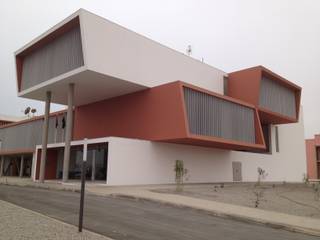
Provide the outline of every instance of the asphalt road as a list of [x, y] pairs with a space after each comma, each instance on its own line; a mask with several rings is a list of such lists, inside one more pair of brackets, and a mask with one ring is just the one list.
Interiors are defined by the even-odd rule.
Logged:
[[[320, 238], [268, 227], [261, 225], [212, 216], [206, 213], [186, 208], [179, 208], [147, 201], [87, 195], [85, 201], [85, 212], [84, 227], [89, 230], [102, 234], [115, 239], [146, 240], [216, 240], [281, 240], [312, 240]], [[63, 221], [77, 226], [78, 220], [79, 193], [32, 188], [0, 185], [0, 199], [4, 200]]]

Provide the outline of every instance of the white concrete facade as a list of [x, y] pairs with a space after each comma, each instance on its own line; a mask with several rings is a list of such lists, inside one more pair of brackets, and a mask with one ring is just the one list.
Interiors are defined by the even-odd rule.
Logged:
[[152, 87], [179, 80], [219, 93], [223, 94], [223, 77], [226, 73], [220, 70], [175, 50], [169, 48], [142, 35], [136, 33], [110, 21], [84, 10], [80, 10], [80, 15], [81, 29], [83, 37], [83, 45], [85, 60], [88, 69], [106, 75], [138, 84], [143, 86]]
[[299, 123], [278, 125], [279, 133], [279, 152], [276, 152], [275, 141], [275, 126], [272, 127], [272, 154], [262, 154], [246, 152], [224, 150], [194, 146], [175, 144], [155, 142], [141, 140], [111, 137], [108, 141], [109, 145], [107, 185], [128, 185], [151, 184], [159, 184], [174, 183], [174, 168], [175, 160], [183, 160], [185, 166], [188, 170], [187, 182], [192, 183], [225, 182], [233, 182], [232, 161], [242, 162], [242, 181], [247, 182], [252, 182], [257, 181], [258, 176], [257, 169], [259, 167], [265, 170], [268, 174], [264, 181], [275, 182], [301, 182], [306, 171], [306, 162], [304, 136], [303, 119], [301, 118]]
[[[272, 154], [264, 153], [265, 154], [247, 152], [235, 151], [187, 145], [157, 142], [135, 139], [112, 137], [93, 139], [88, 139], [88, 144], [101, 143], [108, 143], [108, 152], [107, 185], [129, 185], [152, 184], [169, 184], [175, 182], [174, 175], [174, 165], [176, 160], [183, 160], [185, 166], [188, 170], [186, 183], [193, 183], [233, 182], [232, 162], [241, 162], [242, 166], [242, 182], [256, 182], [258, 177], [257, 168], [259, 167], [265, 170], [268, 174], [264, 180], [270, 182], [302, 182], [303, 176], [306, 172], [306, 157], [305, 152], [303, 120], [301, 116], [299, 123], [278, 125], [279, 133], [279, 152], [276, 152], [275, 141], [275, 126], [272, 126]], [[41, 146], [37, 146], [33, 160], [32, 179], [35, 180], [36, 165], [37, 153]], [[64, 143], [57, 143], [55, 144], [49, 144], [48, 148], [64, 147]], [[82, 145], [84, 141], [73, 141], [70, 145]]]
[[[223, 78], [226, 74], [225, 72], [163, 45], [101, 17], [82, 9], [76, 12], [15, 52], [16, 57], [18, 55], [75, 18], [79, 18], [84, 65], [54, 77], [22, 91], [18, 92], [18, 96], [38, 100], [45, 100], [44, 92], [48, 91], [52, 91], [52, 103], [67, 104], [67, 84], [72, 83], [76, 84], [74, 101], [76, 106], [87, 104], [161, 85], [167, 83], [180, 80], [218, 93], [223, 94]], [[89, 94], [94, 91], [96, 94]]]

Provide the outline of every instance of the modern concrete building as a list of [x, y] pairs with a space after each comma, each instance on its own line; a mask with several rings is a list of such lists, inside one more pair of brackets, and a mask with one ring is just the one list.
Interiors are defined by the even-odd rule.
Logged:
[[[18, 96], [46, 102], [44, 116], [1, 127], [0, 131], [2, 164], [12, 156], [22, 156], [32, 158], [31, 176], [34, 180], [57, 179], [77, 179], [80, 175], [83, 139], [88, 137], [88, 164], [87, 179], [102, 180], [111, 185], [171, 183], [175, 181], [173, 168], [176, 160], [182, 160], [188, 171], [188, 182], [206, 182], [257, 181], [257, 167], [263, 168], [268, 174], [265, 181], [301, 181], [306, 171], [306, 163], [303, 122], [300, 112], [300, 102], [301, 88], [262, 66], [255, 67], [228, 74], [222, 71], [160, 44], [91, 13], [81, 9], [23, 47], [15, 53], [17, 74]], [[50, 103], [66, 104], [69, 110], [50, 114]]]
[[306, 142], [307, 166], [307, 175], [308, 179], [313, 180], [320, 179], [320, 135], [318, 134], [319, 135], [315, 135], [313, 139], [307, 139]]

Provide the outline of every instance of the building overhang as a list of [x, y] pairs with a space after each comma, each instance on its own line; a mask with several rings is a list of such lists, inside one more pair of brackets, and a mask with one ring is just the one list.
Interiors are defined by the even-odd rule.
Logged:
[[[262, 66], [258, 66], [234, 72], [228, 74], [228, 95], [235, 98], [243, 100], [256, 106], [258, 110], [260, 117], [262, 123], [276, 124], [280, 124], [293, 123], [298, 121], [299, 117], [300, 106], [301, 96], [301, 87], [300, 87], [268, 69]], [[262, 82], [264, 78], [265, 78], [280, 87], [279, 88], [291, 93], [294, 97], [294, 101], [291, 105], [294, 109], [294, 115], [287, 115], [283, 113], [278, 112], [274, 109], [261, 105], [262, 86]], [[284, 100], [287, 97], [285, 96], [274, 96]], [[272, 92], [269, 92], [270, 96], [271, 96]]]
[[[136, 82], [118, 78], [114, 75], [111, 76], [105, 73], [95, 71], [94, 67], [90, 67], [87, 58], [87, 52], [92, 48], [101, 48], [101, 46], [88, 45], [88, 39], [90, 37], [86, 31], [86, 24], [91, 21], [87, 11], [81, 9], [76, 12], [41, 35], [15, 52], [16, 66], [16, 73], [18, 96], [21, 97], [36, 100], [45, 101], [47, 91], [52, 92], [52, 97], [51, 102], [59, 104], [67, 105], [67, 90], [70, 83], [75, 84], [75, 91], [74, 102], [75, 106], [82, 105], [142, 90], [149, 88]], [[23, 79], [24, 61], [30, 56], [40, 50], [39, 55], [50, 54], [44, 50], [47, 46], [63, 36], [74, 28], [80, 28], [80, 52], [83, 64], [76, 66], [72, 69], [55, 75], [47, 73], [47, 79], [41, 79], [35, 84], [28, 84], [27, 87], [23, 87], [23, 81], [27, 81]], [[32, 59], [29, 61], [36, 66], [36, 61]], [[42, 65], [38, 68], [46, 68], [46, 66]], [[50, 59], [56, 58], [53, 54]], [[53, 71], [49, 66], [48, 71]], [[74, 47], [70, 44], [69, 48]], [[62, 53], [57, 53], [61, 55]]]
[[52, 103], [67, 105], [68, 88], [68, 84], [72, 83], [75, 85], [74, 102], [75, 106], [83, 105], [111, 98], [146, 89], [148, 87], [102, 74], [89, 70], [84, 67], [82, 67], [71, 72], [62, 75], [45, 82], [26, 90], [19, 92], [17, 96], [36, 100], [45, 101], [46, 97], [46, 92], [49, 91], [52, 93]]
[[34, 149], [16, 149], [12, 150], [0, 150], [0, 156], [19, 156], [28, 154], [32, 154], [34, 153]]
[[263, 150], [267, 149], [263, 143], [258, 143], [252, 144], [239, 141], [235, 141], [218, 138], [214, 137], [210, 137], [197, 135], [190, 135], [190, 136], [186, 138], [174, 139], [160, 140], [160, 142], [166, 142], [179, 144], [183, 144], [197, 146], [212, 148], [215, 148], [229, 150], [250, 151], [256, 152], [255, 151]]
[[183, 97], [183, 106], [185, 114], [186, 130], [186, 138], [174, 139], [168, 141], [170, 142], [181, 143], [185, 144], [201, 146], [206, 147], [210, 147], [226, 149], [233, 150], [242, 150], [247, 151], [264, 150], [266, 147], [261, 126], [259, 115], [257, 110], [254, 105], [244, 102], [244, 101], [203, 89], [193, 85], [184, 82], [180, 82], [181, 91], [184, 96], [183, 89], [188, 88], [199, 92], [207, 94], [222, 101], [251, 109], [253, 113], [253, 124], [254, 136], [255, 140], [252, 143], [244, 141], [221, 137], [204, 135], [192, 133], [190, 127], [190, 118], [189, 120], [186, 113], [187, 109], [185, 97]]
[[83, 9], [82, 8], [15, 52], [17, 88], [19, 97], [44, 101], [47, 91], [52, 91], [52, 103], [67, 104], [67, 92], [68, 84], [75, 83], [75, 105], [83, 105], [131, 93], [181, 79], [187, 82], [193, 81], [195, 77], [201, 75], [202, 86], [214, 77], [222, 79], [224, 72], [166, 47], [160, 44]]

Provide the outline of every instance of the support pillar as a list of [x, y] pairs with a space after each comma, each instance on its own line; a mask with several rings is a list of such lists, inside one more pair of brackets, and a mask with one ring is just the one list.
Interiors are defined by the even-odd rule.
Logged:
[[1, 159], [0, 172], [0, 177], [4, 176], [3, 175], [4, 167], [4, 163], [5, 159], [4, 158], [6, 157], [2, 156]]
[[94, 181], [95, 181], [95, 176], [96, 168], [95, 164], [96, 160], [95, 162], [96, 158], [96, 150], [92, 150], [92, 173], [91, 180]]
[[70, 158], [70, 145], [72, 137], [73, 123], [73, 119], [74, 91], [74, 85], [72, 82], [68, 87], [68, 101], [67, 118], [66, 123], [65, 142], [64, 154], [63, 171], [63, 182], [64, 182], [68, 181]]
[[42, 136], [42, 148], [41, 152], [40, 169], [39, 180], [42, 184], [44, 182], [45, 174], [46, 157], [47, 153], [48, 132], [49, 122], [50, 105], [51, 101], [51, 92], [49, 91], [47, 92], [46, 93], [45, 112], [43, 125]]
[[19, 177], [22, 178], [23, 176], [24, 162], [24, 157], [22, 154], [20, 162], [20, 168]]

